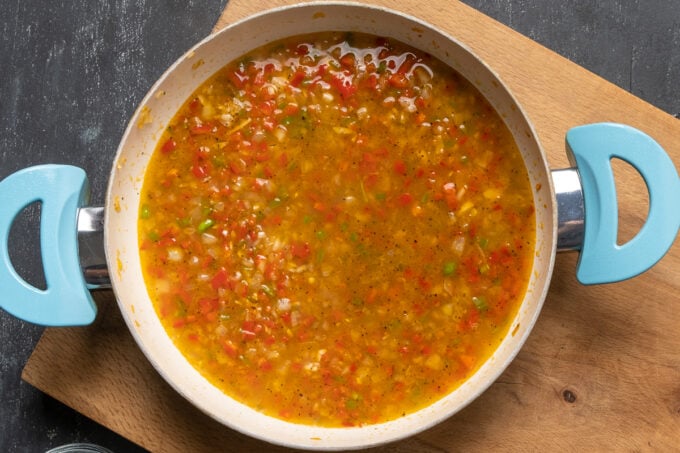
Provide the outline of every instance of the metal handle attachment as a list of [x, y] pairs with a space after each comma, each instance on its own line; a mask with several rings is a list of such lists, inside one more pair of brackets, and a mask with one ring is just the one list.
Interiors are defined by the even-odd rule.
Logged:
[[104, 246], [104, 207], [82, 207], [78, 209], [77, 222], [78, 250], [80, 265], [86, 284], [89, 289], [106, 289], [111, 288], [111, 285]]
[[567, 169], [555, 170], [551, 172], [554, 186], [558, 211], [558, 227], [557, 252], [580, 250], [583, 244], [585, 231], [585, 216], [584, 199], [582, 187], [576, 167]]

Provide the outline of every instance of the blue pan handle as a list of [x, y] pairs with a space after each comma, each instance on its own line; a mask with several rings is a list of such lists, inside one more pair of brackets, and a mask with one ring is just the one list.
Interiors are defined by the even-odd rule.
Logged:
[[[91, 324], [96, 316], [96, 306], [88, 290], [79, 264], [77, 238], [77, 209], [84, 204], [88, 196], [88, 182], [84, 171], [76, 167], [61, 165], [42, 165], [21, 170], [9, 176], [0, 183], [0, 307], [16, 317], [37, 324], [53, 326], [70, 326]], [[26, 206], [38, 201], [42, 203], [40, 229], [41, 252], [47, 286], [47, 290], [41, 290], [30, 285], [18, 275], [9, 258], [8, 243], [10, 229], [16, 217]]]
[[[614, 282], [630, 278], [643, 272], [660, 260], [672, 245], [680, 227], [680, 179], [671, 159], [656, 141], [639, 130], [620, 124], [600, 123], [576, 127], [568, 131], [566, 137], [567, 147], [576, 162], [583, 190], [585, 213], [585, 230], [577, 270], [577, 279], [584, 284], [594, 284]], [[619, 158], [633, 166], [644, 179], [649, 195], [649, 213], [645, 224], [636, 236], [624, 245], [617, 245], [618, 214], [615, 186], [611, 162], [611, 158]]]

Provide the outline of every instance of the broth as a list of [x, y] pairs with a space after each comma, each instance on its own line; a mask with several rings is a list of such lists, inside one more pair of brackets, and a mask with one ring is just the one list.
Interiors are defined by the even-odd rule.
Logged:
[[502, 119], [468, 81], [434, 57], [393, 40], [357, 33], [323, 33], [290, 38], [263, 47], [226, 66], [199, 87], [167, 126], [146, 172], [139, 213], [139, 246], [147, 289], [165, 329], [188, 361], [216, 386], [235, 399], [263, 413], [297, 423], [334, 427], [372, 424], [391, 420], [430, 405], [458, 387], [487, 360], [505, 337], [523, 299], [534, 260], [535, 220], [532, 190], [522, 157]]

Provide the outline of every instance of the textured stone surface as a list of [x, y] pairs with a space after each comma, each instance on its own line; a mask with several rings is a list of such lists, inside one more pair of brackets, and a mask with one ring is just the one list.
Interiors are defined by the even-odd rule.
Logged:
[[[21, 168], [42, 163], [67, 163], [83, 167], [92, 180], [92, 204], [102, 204], [112, 158], [129, 116], [155, 79], [181, 54], [209, 32], [227, 0], [176, 0], [39, 2], [37, 0], [5, 2], [0, 10], [0, 179]], [[680, 10], [674, 0], [533, 2], [525, 0], [464, 0], [467, 3], [669, 113], [680, 113]], [[134, 451], [135, 446], [20, 381], [21, 370], [43, 330], [0, 312], [0, 452], [43, 451], [60, 444], [78, 441], [99, 443], [117, 451]], [[32, 208], [14, 225], [11, 252], [17, 270], [35, 285], [44, 284], [39, 266], [38, 235], [34, 228], [40, 212]]]

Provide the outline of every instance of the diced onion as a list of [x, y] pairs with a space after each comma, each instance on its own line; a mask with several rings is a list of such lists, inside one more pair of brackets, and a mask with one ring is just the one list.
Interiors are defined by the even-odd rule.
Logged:
[[287, 133], [287, 129], [283, 126], [278, 126], [273, 132], [274, 135], [280, 143], [282, 141], [286, 138]]
[[405, 97], [406, 96], [401, 96], [398, 100], [399, 104], [407, 111], [410, 113], [413, 113], [417, 111], [417, 107], [416, 106], [413, 98]]
[[322, 96], [322, 98], [326, 103], [330, 103], [332, 102], [334, 98], [332, 94], [327, 92], [324, 92]]
[[174, 247], [168, 249], [167, 254], [168, 252], [168, 260], [172, 262], [179, 262], [182, 260], [183, 256], [183, 252], [181, 249]]
[[291, 315], [291, 325], [292, 327], [296, 327], [300, 320], [301, 315], [300, 314], [298, 311], [293, 311]]
[[462, 236], [458, 236], [453, 240], [451, 249], [455, 252], [460, 255], [464, 251], [465, 243], [465, 238]]
[[285, 312], [290, 310], [291, 308], [291, 304], [290, 299], [286, 298], [281, 298], [277, 300], [277, 307], [278, 311]]
[[207, 245], [211, 245], [216, 243], [218, 239], [217, 238], [217, 237], [209, 233], [203, 233], [201, 236], [202, 242]]
[[225, 337], [228, 332], [227, 328], [224, 325], [220, 324], [219, 324], [217, 328], [215, 330], [215, 334], [219, 337]]

